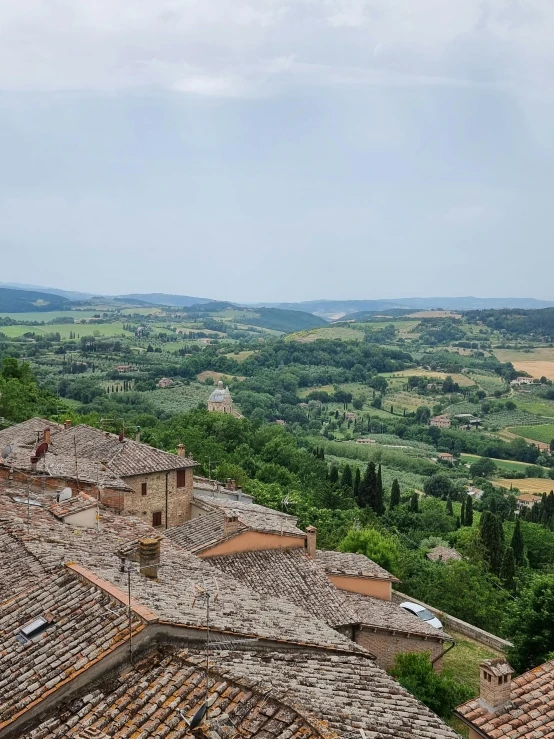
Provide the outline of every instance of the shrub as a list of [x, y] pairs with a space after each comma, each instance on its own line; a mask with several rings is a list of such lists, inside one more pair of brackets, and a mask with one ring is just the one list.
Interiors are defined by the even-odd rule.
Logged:
[[446, 719], [451, 718], [454, 708], [473, 697], [473, 690], [468, 684], [461, 682], [453, 672], [445, 669], [440, 675], [435, 672], [431, 663], [429, 652], [423, 653], [402, 653], [396, 655], [395, 662], [390, 674], [397, 679], [399, 683], [440, 717]]

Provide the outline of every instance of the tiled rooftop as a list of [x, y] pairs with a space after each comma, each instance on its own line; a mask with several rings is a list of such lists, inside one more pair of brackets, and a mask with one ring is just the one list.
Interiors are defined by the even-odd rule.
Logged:
[[[208, 563], [187, 552], [168, 538], [161, 540], [161, 561], [156, 582], [140, 576], [136, 570], [132, 577], [133, 597], [156, 613], [160, 621], [200, 629], [205, 629], [205, 612], [195, 602], [195, 586], [206, 583], [219, 597], [211, 603], [212, 628], [217, 631], [257, 637], [264, 640], [279, 641], [350, 651], [361, 649], [321, 621], [317, 622], [305, 611], [285, 601], [255, 592], [228, 576], [223, 577]], [[43, 507], [31, 506], [29, 527], [26, 522], [27, 506], [13, 502], [9, 496], [1, 493], [6, 486], [0, 483], [0, 530], [9, 536], [3, 539], [10, 547], [14, 538], [27, 553], [35, 556], [45, 571], [56, 570], [62, 561], [76, 562], [108, 582], [123, 590], [127, 587], [127, 575], [120, 573], [120, 560], [116, 553], [126, 544], [134, 541], [141, 536], [152, 536], [152, 529], [135, 518], [118, 515], [109, 510], [101, 510], [99, 528], [77, 529], [56, 519]], [[43, 495], [45, 505], [50, 505], [52, 499]], [[9, 557], [9, 552], [0, 552], [0, 559]], [[35, 491], [34, 498], [41, 499], [42, 494]], [[23, 487], [20, 491], [22, 498], [25, 493]]]
[[69, 515], [78, 513], [82, 511], [97, 507], [98, 501], [93, 497], [81, 492], [71, 498], [58, 502], [54, 502], [47, 508], [51, 513], [58, 518], [62, 518]]
[[42, 442], [45, 429], [50, 427], [51, 437], [48, 452], [39, 462], [38, 470], [52, 477], [66, 477], [92, 483], [99, 482], [107, 487], [130, 490], [121, 478], [136, 475], [192, 467], [196, 464], [192, 459], [168, 453], [145, 444], [126, 438], [120, 441], [118, 436], [86, 425], [64, 428], [45, 419], [35, 418], [0, 431], [0, 448], [12, 445], [13, 453], [5, 462], [23, 470], [30, 469], [30, 458], [38, 443]]
[[474, 725], [481, 735], [495, 739], [552, 739], [554, 735], [554, 659], [512, 680], [511, 685], [511, 702], [505, 710], [500, 709], [496, 714], [491, 714], [483, 707], [478, 698], [458, 707], [457, 712], [467, 721]]
[[271, 508], [252, 503], [211, 498], [201, 496], [202, 503], [225, 513], [235, 513], [243, 524], [250, 529], [261, 532], [295, 535], [304, 537], [305, 533], [297, 527], [297, 520], [295, 516], [277, 511]]
[[[354, 739], [362, 728], [369, 739], [459, 739], [458, 735], [371, 662], [364, 658], [311, 653], [239, 652], [215, 651], [210, 658], [210, 695], [217, 695], [200, 736], [280, 738], [285, 739], [310, 739], [316, 737]], [[181, 739], [190, 733], [184, 721], [203, 702], [205, 686], [204, 654], [185, 650], [168, 656], [153, 655], [107, 687], [101, 686], [69, 704], [64, 713], [49, 719], [20, 739], [80, 739], [84, 727], [89, 727], [91, 737], [112, 737], [116, 739]]]
[[286, 599], [333, 626], [356, 622], [355, 616], [345, 603], [344, 594], [336, 589], [324, 573], [307, 555], [303, 549], [285, 549], [247, 552], [210, 558], [211, 564], [258, 592]]
[[[189, 553], [168, 538], [162, 538], [158, 578], [154, 581], [140, 575], [135, 561], [131, 578], [135, 629], [182, 625], [187, 639], [194, 629], [203, 643], [207, 614], [203, 602], [196, 602], [197, 585], [212, 590], [210, 613], [213, 639], [257, 638], [237, 652], [213, 651], [210, 658], [211, 690], [219, 696], [210, 713], [211, 722], [205, 730], [204, 738], [234, 739], [236, 732], [261, 739], [311, 739], [316, 737], [354, 739], [361, 727], [369, 739], [457, 739], [454, 733], [370, 660], [368, 653], [296, 604], [267, 593], [255, 592], [231, 575]], [[0, 720], [5, 721], [56, 689], [117, 645], [124, 649], [127, 630], [125, 599], [127, 575], [120, 571], [119, 549], [134, 547], [138, 538], [153, 535], [153, 530], [137, 519], [100, 509], [100, 529], [78, 529], [55, 518], [50, 511], [52, 492], [35, 490], [32, 497], [42, 504], [28, 508], [12, 500], [14, 494], [25, 498], [25, 487], [0, 481], [0, 563], [9, 560], [15, 550], [18, 562], [3, 572], [13, 585], [22, 572], [27, 587], [0, 606]], [[165, 646], [163, 655], [150, 655], [143, 666], [130, 667], [112, 680], [84, 686], [78, 695], [56, 707], [43, 724], [26, 735], [24, 739], [180, 739], [191, 734], [182, 717], [191, 715], [203, 696], [205, 653], [192, 650], [172, 655]], [[52, 623], [26, 647], [16, 639], [21, 627], [42, 614]], [[305, 554], [291, 552], [291, 562]], [[334, 618], [334, 607], [327, 603], [330, 618]]]
[[379, 579], [393, 581], [398, 581], [397, 578], [364, 555], [360, 554], [318, 550], [316, 557], [316, 561], [325, 571], [329, 575], [364, 577], [372, 579]]
[[457, 551], [455, 549], [441, 546], [436, 546], [427, 553], [427, 559], [434, 561], [441, 561], [445, 562], [453, 560], [457, 561], [462, 560], [462, 555]]
[[305, 538], [305, 533], [296, 526], [296, 517], [281, 513], [272, 509], [251, 503], [210, 498], [203, 496], [195, 495], [193, 499], [194, 505], [203, 509], [205, 514], [168, 530], [166, 535], [184, 548], [191, 552], [199, 553], [228, 538], [224, 531], [225, 516], [232, 514], [237, 516], [240, 528], [230, 536], [248, 530], [273, 534], [283, 534]]
[[[128, 621], [126, 609], [115, 603], [100, 590], [83, 584], [80, 579], [66, 570], [39, 579], [35, 587], [0, 605], [0, 729], [18, 714], [24, 711], [35, 701], [44, 697], [62, 683], [87, 667], [102, 655], [113, 649], [128, 637]], [[17, 639], [22, 627], [41, 616], [51, 623], [35, 637], [23, 644]], [[136, 632], [142, 628], [141, 620], [134, 616], [132, 629]]]

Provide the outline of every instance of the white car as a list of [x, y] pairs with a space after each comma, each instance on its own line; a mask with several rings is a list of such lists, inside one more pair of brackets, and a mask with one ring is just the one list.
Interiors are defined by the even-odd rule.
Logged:
[[434, 614], [424, 607], [418, 604], [411, 602], [402, 602], [400, 606], [431, 626], [438, 629], [444, 628], [441, 622]]

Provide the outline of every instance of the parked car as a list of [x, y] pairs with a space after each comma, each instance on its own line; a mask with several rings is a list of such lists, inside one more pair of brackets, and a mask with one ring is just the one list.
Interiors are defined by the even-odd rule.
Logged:
[[434, 628], [442, 629], [443, 625], [439, 619], [430, 611], [421, 605], [411, 602], [404, 602], [399, 605], [409, 612], [417, 616], [420, 620], [424, 621]]

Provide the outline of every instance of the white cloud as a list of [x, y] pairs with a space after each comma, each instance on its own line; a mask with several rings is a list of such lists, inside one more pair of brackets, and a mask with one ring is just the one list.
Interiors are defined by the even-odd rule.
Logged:
[[287, 84], [308, 75], [311, 82], [394, 84], [398, 78], [418, 84], [481, 82], [551, 90], [552, 85], [554, 18], [554, 4], [540, 0], [312, 0], [70, 0], [21, 0], [0, 4], [0, 90], [121, 90], [147, 85], [196, 94], [214, 96], [242, 96], [266, 94], [273, 84]]

